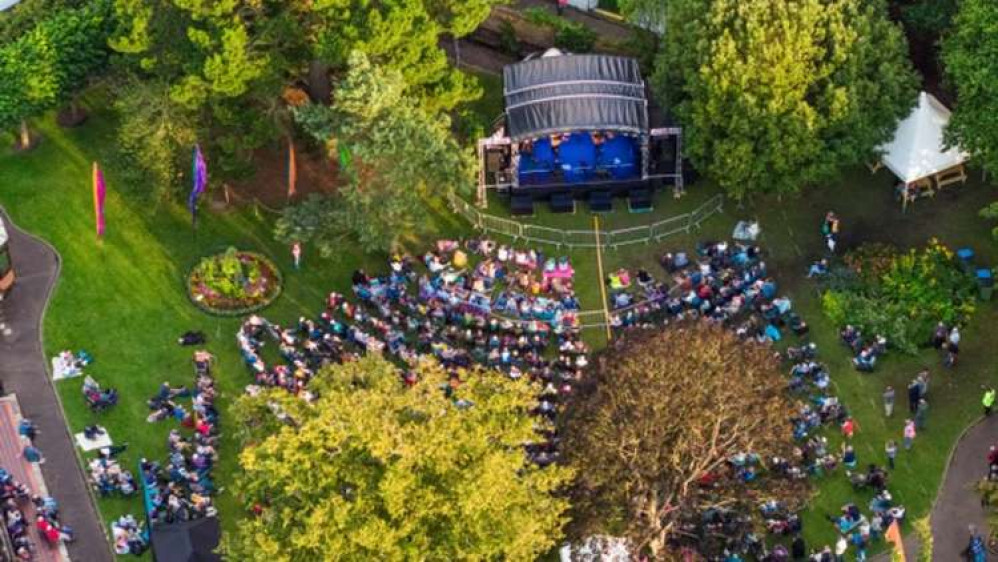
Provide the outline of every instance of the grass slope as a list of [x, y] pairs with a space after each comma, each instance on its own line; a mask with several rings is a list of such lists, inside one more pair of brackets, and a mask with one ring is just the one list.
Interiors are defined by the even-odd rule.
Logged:
[[[919, 201], [904, 214], [892, 197], [893, 178], [885, 170], [875, 175], [858, 168], [833, 184], [816, 188], [796, 197], [762, 197], [741, 206], [727, 201], [724, 212], [706, 221], [700, 232], [675, 236], [660, 243], [638, 244], [604, 252], [604, 270], [644, 267], [658, 276], [663, 274], [656, 260], [664, 251], [693, 250], [699, 241], [729, 239], [737, 220], [759, 220], [763, 232], [760, 241], [767, 253], [766, 261], [784, 293], [792, 297], [795, 309], [811, 324], [810, 339], [819, 345], [820, 359], [829, 365], [837, 392], [861, 426], [854, 440], [860, 466], [873, 462], [886, 466], [883, 448], [888, 439], [900, 440], [906, 408], [905, 386], [923, 366], [931, 370], [927, 428], [919, 434], [911, 453], [900, 452], [896, 470], [891, 474], [890, 489], [897, 500], [908, 507], [911, 520], [927, 515], [937, 492], [950, 450], [961, 432], [979, 416], [980, 385], [997, 383], [992, 364], [993, 349], [998, 348], [998, 332], [988, 328], [998, 321], [998, 311], [991, 303], [982, 303], [964, 334], [959, 367], [946, 371], [934, 350], [925, 351], [915, 358], [891, 352], [872, 375], [854, 371], [848, 350], [838, 342], [838, 329], [824, 317], [816, 284], [804, 277], [808, 265], [824, 252], [819, 226], [826, 211], [835, 210], [843, 220], [843, 246], [847, 248], [868, 241], [888, 242], [904, 248], [920, 246], [934, 236], [953, 248], [968, 247], [975, 249], [978, 264], [998, 266], [998, 247], [991, 237], [989, 223], [977, 217], [977, 211], [998, 196], [993, 187], [972, 179], [966, 186], [951, 188], [934, 199]], [[804, 516], [805, 537], [811, 547], [833, 544], [837, 532], [824, 516], [838, 514], [841, 506], [852, 501], [865, 510], [872, 494], [854, 492], [841, 471], [815, 481], [816, 491]], [[617, 212], [603, 220], [604, 229], [627, 228], [688, 212], [718, 191], [713, 186], [702, 184], [690, 188], [688, 195], [677, 202], [660, 193], [653, 215], [627, 215], [624, 201], [615, 201]], [[591, 228], [591, 217], [582, 203], [575, 215], [552, 215], [539, 205], [535, 216], [525, 221], [565, 229]], [[881, 394], [886, 385], [893, 385], [899, 393], [893, 419], [883, 417]], [[505, 216], [507, 207], [499, 197], [490, 200], [489, 213]], [[596, 265], [594, 253], [581, 252], [575, 263]], [[836, 450], [842, 439], [833, 427], [825, 432]], [[584, 279], [578, 279], [579, 291], [590, 291]], [[599, 339], [598, 329], [587, 335]]]
[[[138, 186], [120, 186], [112, 166], [108, 171], [107, 239], [100, 245], [94, 239], [89, 177], [91, 160], [112, 163], [111, 122], [98, 112], [86, 127], [71, 131], [59, 129], [48, 119], [40, 125], [45, 139], [31, 154], [0, 153], [0, 199], [20, 225], [50, 241], [63, 255], [64, 268], [45, 322], [46, 352], [85, 348], [97, 358], [90, 372], [103, 384], [120, 388], [122, 400], [116, 410], [97, 416], [86, 409], [76, 380], [58, 384], [70, 424], [75, 432], [88, 423], [107, 425], [116, 442], [130, 443], [122, 463], [133, 468], [141, 456], [164, 458], [166, 434], [174, 423], [147, 424], [145, 401], [162, 381], [185, 385], [191, 381], [190, 350], [177, 347], [173, 339], [186, 329], [203, 329], [210, 337], [209, 349], [219, 358], [217, 373], [223, 410], [250, 380], [236, 352], [234, 336], [239, 320], [207, 317], [188, 303], [181, 284], [185, 272], [200, 256], [230, 244], [267, 254], [285, 271], [285, 293], [264, 315], [281, 322], [318, 311], [327, 291], [347, 288], [352, 269], [383, 270], [383, 256], [364, 256], [346, 245], [337, 262], [321, 261], [306, 250], [304, 270], [292, 271], [287, 248], [271, 240], [272, 217], [249, 208], [216, 215], [203, 210], [197, 236], [192, 235], [187, 211], [180, 205], [151, 202]], [[944, 372], [932, 352], [915, 358], [890, 355], [874, 375], [852, 371], [847, 352], [837, 344], [837, 330], [823, 318], [814, 286], [802, 278], [807, 264], [822, 251], [817, 226], [826, 209], [835, 209], [843, 219], [846, 246], [872, 239], [911, 247], [935, 235], [953, 247], [972, 246], [983, 263], [998, 264], [998, 249], [990, 238], [989, 225], [976, 217], [976, 210], [995, 196], [987, 186], [969, 185], [916, 205], [904, 216], [890, 198], [890, 176], [857, 171], [836, 184], [781, 201], [767, 197], [741, 209], [729, 202], [724, 213], [706, 222], [701, 232], [669, 239], [660, 244], [630, 246], [604, 253], [606, 269], [643, 265], [656, 272], [655, 258], [666, 249], [691, 248], [698, 240], [728, 237], [736, 219], [753, 218], [761, 221], [770, 267], [812, 327], [812, 337], [821, 347], [823, 360], [829, 363], [840, 395], [855, 414], [861, 427], [856, 439], [860, 462], [883, 462], [883, 441], [900, 437], [902, 413], [886, 421], [880, 410], [880, 393], [886, 383], [901, 389], [922, 365], [933, 369], [928, 429], [918, 437], [913, 453], [902, 454], [890, 488], [915, 516], [924, 515], [932, 502], [950, 448], [959, 432], [978, 415], [979, 384], [993, 380], [989, 352], [998, 345], [998, 332], [987, 328], [998, 319], [994, 306], [983, 306], [966, 333], [960, 367]], [[831, 542], [834, 530], [822, 518], [847, 501], [866, 501], [853, 493], [840, 473], [821, 480], [805, 521], [810, 544]], [[586, 310], [601, 306], [594, 251], [570, 252], [577, 271], [577, 288]], [[656, 215], [686, 212], [713, 192], [709, 186], [697, 186], [680, 202], [661, 197]], [[237, 444], [225, 441], [217, 483], [226, 487], [236, 469]], [[106, 519], [125, 512], [141, 513], [140, 500], [102, 499], [98, 503]], [[592, 221], [582, 206], [575, 217], [547, 217], [541, 211], [535, 220], [565, 228], [587, 228]], [[220, 503], [224, 528], [231, 529], [239, 511], [232, 494], [222, 493]], [[618, 212], [606, 218], [607, 228], [622, 228], [643, 222], [647, 216]], [[437, 231], [460, 233], [463, 228], [441, 207], [432, 218]], [[596, 346], [604, 344], [600, 329], [586, 334]], [[489, 208], [500, 214], [501, 202]], [[550, 254], [567, 253], [546, 247]]]
[[[890, 490], [909, 510], [911, 520], [926, 515], [935, 497], [951, 447], [965, 427], [979, 416], [980, 384], [994, 384], [993, 350], [998, 348], [998, 332], [990, 328], [998, 321], [998, 312], [992, 304], [983, 303], [964, 333], [960, 364], [955, 370], [945, 370], [933, 349], [912, 358], [891, 352], [873, 374], [858, 373], [851, 366], [851, 354], [838, 342], [838, 329], [824, 318], [816, 285], [803, 277], [809, 264], [823, 251], [819, 227], [825, 212], [833, 208], [842, 219], [846, 247], [867, 241], [889, 242], [902, 247], [922, 246], [933, 235], [953, 248], [968, 246], [976, 251], [978, 264], [998, 265], [998, 247], [991, 238], [989, 224], [976, 216], [977, 210], [997, 196], [993, 188], [974, 181], [927, 201], [920, 201], [904, 215], [891, 198], [892, 178], [884, 171], [872, 177], [866, 170], [857, 170], [838, 182], [780, 202], [774, 198], [764, 198], [742, 208], [728, 201], [724, 213], [709, 220], [700, 233], [674, 238], [656, 246], [634, 246], [606, 253], [607, 267], [645, 265], [651, 271], [662, 271], [653, 260], [667, 249], [693, 249], [697, 241], [728, 238], [737, 220], [758, 219], [763, 232], [760, 242], [768, 254], [766, 260], [784, 292], [792, 297], [795, 308], [811, 325], [810, 339], [819, 345], [819, 358], [828, 364], [839, 395], [861, 426], [854, 440], [860, 466], [873, 462], [886, 466], [883, 448], [887, 439], [900, 441], [906, 408], [905, 386], [923, 366], [931, 370], [927, 428], [919, 434], [911, 453], [899, 452], [897, 468], [890, 476]], [[866, 511], [871, 494], [853, 492], [841, 470], [817, 481], [816, 492], [805, 515], [805, 537], [811, 547], [834, 543], [835, 531], [825, 515], [837, 515], [842, 504], [854, 502]], [[884, 418], [880, 395], [887, 384], [893, 385], [899, 395], [893, 418]], [[837, 429], [825, 430], [836, 449], [841, 439]]]
[[[214, 214], [202, 210], [196, 237], [192, 233], [189, 214], [183, 206], [152, 202], [141, 193], [141, 186], [122, 186], [113, 170], [107, 170], [107, 236], [103, 243], [95, 242], [89, 168], [94, 159], [109, 164], [112, 128], [105, 116], [95, 115], [87, 127], [70, 131], [59, 129], [49, 119], [39, 125], [45, 138], [40, 146], [28, 154], [0, 153], [0, 199], [19, 225], [51, 242], [63, 257], [62, 273], [44, 323], [46, 354], [52, 355], [63, 349], [86, 349], [97, 359], [88, 372], [103, 385], [118, 387], [121, 398], [118, 407], [97, 416], [87, 409], [80, 391], [80, 378], [57, 384], [71, 429], [78, 432], [86, 424], [99, 423], [107, 427], [116, 443], [128, 442], [129, 448], [120, 461], [135, 472], [140, 457], [165, 459], [166, 437], [175, 422], [146, 423], [146, 401], [164, 380], [176, 385], [192, 383], [191, 349], [177, 346], [176, 336], [191, 328], [205, 331], [209, 339], [208, 349], [218, 357], [217, 376], [225, 430], [225, 408], [250, 380], [238, 355], [234, 337], [240, 320], [206, 316], [188, 302], [183, 287], [184, 272], [201, 256], [230, 245], [261, 252], [275, 261], [285, 274], [285, 294], [263, 314], [283, 322], [320, 310], [328, 289], [348, 287], [350, 273], [357, 267], [379, 268], [382, 260], [346, 247], [337, 262], [322, 261], [306, 252], [301, 273], [291, 269], [289, 251], [271, 238], [272, 218], [250, 209]], [[142, 514], [141, 499], [102, 498], [97, 502], [106, 521], [123, 513]], [[224, 440], [216, 484], [227, 487], [237, 466], [238, 444]], [[219, 500], [224, 527], [230, 528], [238, 511], [234, 497], [224, 491]]]

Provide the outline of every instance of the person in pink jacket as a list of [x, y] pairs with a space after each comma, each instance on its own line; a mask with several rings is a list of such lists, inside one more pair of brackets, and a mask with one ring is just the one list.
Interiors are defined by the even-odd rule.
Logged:
[[903, 442], [905, 450], [911, 450], [914, 438], [917, 436], [915, 422], [911, 419], [906, 419], [903, 434]]

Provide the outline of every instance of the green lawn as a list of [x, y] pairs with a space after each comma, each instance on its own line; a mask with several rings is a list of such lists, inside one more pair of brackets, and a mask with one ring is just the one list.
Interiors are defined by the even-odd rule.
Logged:
[[[660, 274], [657, 257], [667, 250], [692, 250], [699, 241], [729, 238], [737, 220], [758, 220], [763, 228], [760, 241], [767, 253], [766, 261], [784, 291], [793, 298], [794, 306], [811, 325], [810, 338], [819, 345], [820, 359], [829, 365], [837, 392], [855, 416], [861, 428], [854, 439], [860, 463], [887, 464], [882, 449], [887, 439], [900, 441], [905, 405], [904, 388], [920, 368], [929, 367], [932, 374], [929, 397], [930, 411], [926, 429], [919, 436], [911, 453], [900, 452], [897, 469], [891, 476], [890, 489], [898, 501], [907, 506], [912, 519], [926, 515], [935, 496], [950, 449], [963, 429], [979, 415], [980, 384], [996, 382], [992, 365], [993, 350], [998, 348], [998, 332], [987, 328], [998, 321], [998, 310], [991, 304], [982, 304], [964, 334], [960, 365], [953, 371], [944, 370], [934, 351], [926, 351], [916, 358], [890, 353], [873, 374], [860, 374], [851, 367], [851, 355], [838, 341], [838, 330], [822, 316], [816, 285], [804, 278], [807, 267], [823, 250], [818, 227], [826, 211], [835, 210], [843, 220], [845, 244], [867, 241], [889, 242], [904, 247], [919, 246], [934, 236], [953, 248], [968, 246], [975, 250], [979, 263], [998, 266], [998, 245], [991, 239], [990, 224], [977, 217], [977, 210], [998, 196], [992, 186], [981, 185], [976, 173], [968, 184], [915, 204], [905, 215], [891, 197], [892, 178], [885, 170], [873, 176], [865, 169], [856, 169], [839, 181], [791, 198], [761, 198], [741, 208], [729, 200], [724, 211], [705, 222], [700, 232], [676, 236], [660, 243], [632, 245], [604, 252], [604, 269], [643, 267]], [[835, 531], [824, 515], [837, 514], [841, 506], [852, 501], [865, 510], [871, 495], [854, 493], [841, 471], [817, 481], [816, 491], [805, 514], [805, 536], [811, 546], [834, 543]], [[680, 202], [660, 195], [653, 216], [617, 212], [607, 217], [608, 228], [624, 228], [638, 222], [684, 213], [718, 191], [708, 184], [693, 186]], [[555, 215], [548, 220], [542, 209], [534, 219], [563, 228], [584, 228], [592, 220], [582, 206], [576, 215]], [[880, 394], [888, 383], [898, 390], [898, 405], [892, 419], [883, 417]], [[507, 207], [498, 199], [491, 203], [488, 212], [504, 216]], [[839, 431], [832, 429], [825, 432], [836, 448], [840, 442]], [[615, 208], [624, 209], [625, 202], [618, 200]]]
[[[98, 114], [82, 129], [65, 131], [46, 120], [39, 124], [45, 141], [29, 154], [0, 153], [0, 199], [20, 225], [52, 242], [63, 256], [63, 272], [45, 322], [45, 350], [51, 355], [64, 348], [89, 350], [97, 359], [90, 371], [102, 384], [119, 387], [122, 402], [112, 411], [96, 417], [84, 406], [77, 379], [58, 384], [73, 431], [96, 421], [108, 427], [115, 441], [130, 443], [122, 462], [132, 468], [142, 456], [163, 458], [170, 422], [147, 425], [145, 401], [163, 380], [183, 385], [191, 381], [190, 350], [178, 347], [174, 339], [186, 329], [203, 329], [210, 338], [208, 348], [217, 355], [224, 428], [226, 406], [249, 381], [233, 341], [239, 320], [208, 317], [189, 304], [181, 288], [184, 271], [202, 255], [230, 244], [268, 254], [285, 271], [285, 293], [265, 315], [283, 322], [318, 310], [327, 291], [347, 288], [349, 275], [358, 265], [382, 271], [383, 256], [364, 256], [347, 245], [336, 262], [318, 260], [306, 250], [304, 271], [291, 270], [288, 249], [274, 242], [270, 234], [273, 216], [247, 208], [216, 214], [203, 211], [196, 238], [183, 205], [159, 203], [144, 195], [140, 186], [121, 186], [113, 165], [112, 124], [107, 116]], [[840, 394], [860, 422], [857, 447], [861, 462], [882, 462], [883, 441], [900, 437], [901, 417], [886, 421], [880, 412], [879, 394], [886, 383], [901, 389], [922, 365], [932, 368], [929, 427], [917, 440], [914, 452], [901, 456], [890, 488], [916, 517], [924, 514], [933, 499], [949, 449], [960, 431], [977, 416], [979, 383], [993, 379], [989, 351], [998, 346], [998, 333], [985, 328], [998, 319], [994, 306], [983, 306], [966, 332], [961, 364], [954, 372], [943, 371], [932, 352], [915, 358], [890, 355], [876, 373], [864, 375], [851, 370], [848, 354], [837, 343], [836, 329], [823, 319], [814, 286], [802, 278], [807, 264], [820, 252], [819, 221], [827, 209], [835, 209], [843, 219], [845, 243], [869, 239], [916, 246], [934, 235], [954, 247], [972, 245], [983, 263], [998, 264], [998, 247], [990, 240], [990, 225], [976, 217], [976, 210], [996, 196], [990, 188], [973, 183], [917, 205], [904, 216], [890, 198], [891, 177], [857, 169], [838, 182], [796, 198], [760, 199], [740, 209], [728, 202], [724, 213], [705, 222], [702, 231], [653, 244], [626, 247], [604, 253], [606, 269], [643, 265], [656, 272], [655, 257], [668, 248], [691, 248], [697, 240], [728, 237], [737, 219], [754, 217], [761, 222], [769, 266], [812, 327], [812, 336], [822, 349], [822, 359], [829, 363]], [[834, 531], [821, 519], [847, 501], [867, 501], [853, 495], [841, 473], [821, 480], [806, 517], [807, 536], [812, 544], [830, 542]], [[692, 187], [684, 200], [659, 197], [654, 215], [633, 215], [619, 211], [604, 218], [604, 228], [620, 228], [690, 210], [715, 192], [706, 184]], [[94, 241], [89, 166], [95, 158], [105, 165], [109, 189], [106, 239], [100, 246]], [[595, 251], [570, 252], [577, 271], [577, 288], [586, 310], [601, 306]], [[566, 228], [586, 228], [592, 220], [581, 205], [577, 215], [550, 217], [540, 212], [533, 220]], [[237, 444], [228, 439], [223, 445], [218, 482], [227, 487], [236, 468]], [[141, 513], [140, 500], [102, 499], [98, 502], [106, 519], [124, 512]], [[219, 500], [224, 528], [231, 529], [239, 511], [235, 498], [223, 491]], [[433, 219], [438, 231], [461, 233], [464, 228], [440, 206]], [[586, 332], [595, 347], [605, 343], [600, 329]], [[501, 214], [502, 202], [494, 201], [489, 211]]]
[[[217, 214], [202, 210], [196, 238], [192, 232], [189, 215], [184, 206], [153, 201], [141, 194], [141, 186], [121, 186], [113, 166], [112, 127], [106, 115], [96, 115], [81, 129], [69, 131], [56, 127], [49, 118], [38, 125], [44, 136], [41, 146], [27, 154], [0, 153], [0, 199], [19, 225], [51, 242], [63, 256], [63, 270], [44, 323], [46, 354], [52, 355], [63, 349], [86, 349], [97, 359], [88, 372], [102, 384], [120, 389], [120, 404], [105, 414], [92, 415], [81, 396], [79, 378], [57, 384], [72, 431], [80, 431], [85, 424], [99, 423], [107, 427], [115, 442], [130, 444], [121, 464], [135, 471], [139, 457], [166, 459], [166, 433], [177, 424], [172, 422], [146, 423], [146, 401], [164, 380], [176, 385], [192, 383], [191, 349], [178, 346], [175, 338], [188, 329], [204, 330], [210, 339], [207, 348], [216, 355], [223, 432], [226, 406], [251, 381], [236, 350], [235, 336], [240, 320], [215, 318], [200, 312], [188, 302], [182, 287], [185, 272], [201, 255], [232, 245], [261, 252], [272, 258], [285, 272], [285, 294], [264, 314], [283, 323], [302, 315], [318, 312], [329, 289], [349, 287], [349, 276], [356, 267], [382, 268], [382, 257], [366, 257], [347, 246], [336, 262], [322, 261], [306, 250], [302, 272], [292, 270], [288, 248], [274, 242], [270, 234], [274, 217], [248, 208]], [[108, 186], [106, 238], [102, 244], [95, 243], [89, 169], [95, 159], [104, 164]], [[237, 464], [238, 444], [224, 438], [217, 475], [218, 485], [228, 486]], [[102, 514], [108, 520], [126, 512], [142, 514], [141, 499], [98, 499]], [[227, 490], [218, 498], [223, 526], [230, 529], [240, 508]]]

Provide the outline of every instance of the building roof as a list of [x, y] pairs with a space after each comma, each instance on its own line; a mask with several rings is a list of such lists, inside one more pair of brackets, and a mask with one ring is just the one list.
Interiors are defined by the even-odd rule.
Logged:
[[527, 60], [505, 67], [503, 73], [508, 134], [516, 141], [555, 133], [588, 130], [608, 130], [635, 133], [647, 132], [648, 126], [648, 115], [644, 84], [637, 61], [630, 58], [605, 55], [567, 55], [555, 50], [549, 50], [544, 56]]
[[950, 119], [951, 111], [929, 93], [921, 92], [918, 103], [909, 116], [900, 123], [891, 142], [880, 147], [884, 154], [882, 161], [898, 178], [907, 183], [930, 176], [961, 164], [967, 160], [968, 156], [960, 147], [946, 147], [943, 136]]

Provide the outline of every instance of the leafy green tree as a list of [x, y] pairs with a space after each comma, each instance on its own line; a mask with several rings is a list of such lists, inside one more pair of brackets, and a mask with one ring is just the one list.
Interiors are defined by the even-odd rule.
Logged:
[[[482, 93], [475, 79], [451, 67], [438, 44], [442, 33], [465, 34], [475, 27], [498, 0], [387, 0], [375, 3], [368, 0], [231, 0], [204, 2], [197, 0], [166, 0], [158, 3], [141, 0], [114, 0], [117, 28], [109, 44], [122, 55], [125, 78], [122, 90], [141, 96], [129, 105], [141, 103], [142, 81], [171, 85], [169, 99], [176, 107], [167, 111], [142, 113], [150, 119], [160, 115], [183, 115], [185, 121], [197, 122], [197, 132], [219, 174], [224, 177], [248, 171], [253, 150], [286, 133], [291, 121], [280, 96], [286, 87], [306, 80], [315, 99], [326, 101], [330, 78], [337, 82], [349, 69], [349, 53], [359, 49], [376, 63], [403, 73], [408, 95], [419, 99], [420, 104], [431, 113], [448, 110]], [[162, 136], [134, 137], [148, 144], [141, 152], [163, 153], [172, 149], [172, 143], [164, 143]], [[170, 124], [149, 122], [140, 125], [142, 130], [167, 129]], [[159, 185], [161, 191], [169, 191], [169, 185]]]
[[331, 0], [317, 4], [315, 10], [325, 23], [318, 31], [315, 46], [317, 56], [332, 67], [334, 74], [348, 72], [351, 52], [363, 52], [375, 64], [401, 72], [412, 94], [419, 97], [424, 107], [431, 111], [452, 109], [460, 103], [476, 99], [482, 94], [476, 80], [450, 65], [443, 50], [438, 45], [443, 33], [459, 36], [469, 33], [487, 17], [490, 8], [504, 0], [389, 0], [373, 3], [368, 0]]
[[448, 375], [437, 363], [425, 362], [415, 368], [420, 382], [408, 389], [402, 384], [396, 367], [379, 357], [370, 356], [355, 362], [324, 368], [308, 385], [317, 398], [312, 404], [276, 388], [237, 401], [234, 426], [242, 429], [246, 442], [239, 459], [242, 470], [236, 478], [236, 491], [247, 508], [258, 506], [259, 515], [241, 519], [235, 532], [223, 537], [223, 550], [229, 559], [282, 562], [331, 559], [352, 560], [532, 560], [557, 544], [569, 502], [555, 493], [571, 479], [571, 470], [556, 465], [542, 469], [527, 462], [522, 444], [536, 439], [539, 420], [529, 414], [539, 389], [533, 384], [485, 371], [462, 372], [460, 387], [448, 394]]
[[106, 39], [109, 32], [109, 15], [107, 2], [98, 1], [78, 9], [65, 9], [55, 12], [12, 41], [0, 47], [0, 129], [9, 129], [20, 125], [20, 144], [28, 147], [31, 142], [27, 119], [70, 99], [84, 85], [91, 74], [102, 71], [107, 61]]
[[113, 105], [121, 120], [117, 133], [118, 149], [126, 164], [122, 170], [127, 184], [147, 187], [158, 196], [165, 197], [177, 189], [190, 166], [191, 148], [198, 140], [198, 129], [195, 115], [176, 104], [170, 97], [170, 85], [157, 79], [151, 78], [144, 80], [128, 80], [119, 88]]
[[4, 11], [0, 11], [0, 45], [12, 42], [54, 13], [67, 8], [78, 8], [86, 4], [86, 0], [20, 0], [18, 3]]
[[908, 60], [905, 39], [897, 26], [888, 20], [882, 0], [772, 2], [768, 0], [670, 0], [666, 34], [654, 81], [666, 105], [675, 109], [685, 127], [686, 148], [694, 164], [736, 198], [759, 192], [789, 193], [833, 177], [841, 167], [874, 159], [876, 147], [890, 139], [897, 121], [906, 115], [915, 102], [916, 78]]
[[903, 21], [909, 27], [918, 32], [937, 37], [947, 31], [951, 25], [958, 8], [958, 0], [918, 0], [913, 3], [900, 6]]
[[[336, 90], [332, 107], [310, 104], [296, 109], [296, 117], [300, 125], [315, 138], [329, 146], [332, 154], [341, 150], [349, 152], [352, 163], [344, 171], [349, 176], [349, 184], [341, 188], [337, 204], [323, 204], [317, 200], [307, 203], [310, 209], [323, 212], [321, 217], [310, 217], [308, 212], [290, 210], [277, 222], [276, 235], [284, 241], [318, 239], [328, 241], [319, 247], [333, 249], [332, 241], [341, 236], [353, 236], [368, 251], [389, 250], [402, 236], [423, 231], [429, 214], [427, 199], [470, 190], [473, 183], [472, 154], [454, 141], [448, 117], [429, 112], [410, 96], [401, 73], [372, 65], [363, 53], [355, 52], [351, 59], [351, 68]], [[305, 233], [313, 233], [307, 238], [299, 237]]]
[[951, 33], [943, 39], [942, 54], [947, 78], [956, 88], [957, 100], [947, 131], [948, 140], [966, 150], [989, 171], [998, 172], [998, 59], [995, 55], [998, 51], [998, 4], [985, 0], [962, 0]]
[[[631, 333], [600, 357], [572, 396], [562, 423], [565, 460], [577, 473], [570, 533], [576, 539], [609, 532], [627, 537], [637, 550], [649, 552], [658, 560], [679, 559], [671, 549], [685, 545], [697, 549], [706, 559], [720, 556], [728, 541], [749, 532], [766, 533], [754, 498], [762, 497], [784, 502], [792, 510], [806, 497], [805, 483], [763, 471], [752, 483], [746, 483], [728, 461], [738, 454], [756, 454], [760, 459], [791, 458], [794, 437], [786, 414], [793, 409], [780, 368], [770, 347], [740, 340], [729, 330], [703, 322], [690, 322], [667, 329]], [[732, 513], [732, 523], [720, 539], [705, 528], [707, 511]], [[710, 480], [709, 492], [701, 485]]]

